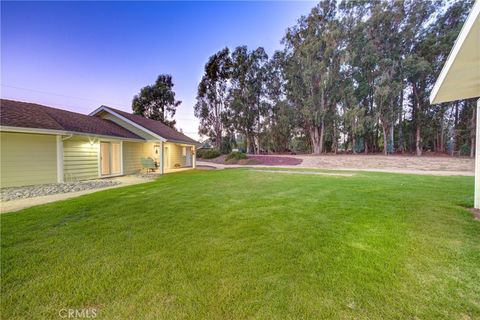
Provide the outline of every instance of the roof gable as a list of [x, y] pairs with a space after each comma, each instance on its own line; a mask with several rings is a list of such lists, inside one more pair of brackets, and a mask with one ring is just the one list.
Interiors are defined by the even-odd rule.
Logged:
[[135, 124], [146, 131], [147, 133], [156, 135], [162, 138], [167, 141], [198, 145], [199, 142], [187, 136], [164, 124], [162, 122], [146, 118], [142, 116], [133, 114], [120, 110], [106, 106], [103, 106], [93, 112], [89, 115], [97, 115], [103, 111], [109, 112], [109, 113], [127, 120], [130, 122]]

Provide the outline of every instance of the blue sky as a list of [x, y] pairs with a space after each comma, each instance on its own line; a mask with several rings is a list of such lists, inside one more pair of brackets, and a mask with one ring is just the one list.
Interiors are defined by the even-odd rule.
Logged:
[[226, 46], [232, 49], [239, 45], [246, 45], [252, 49], [262, 45], [269, 55], [282, 47], [280, 42], [287, 28], [293, 25], [300, 16], [308, 13], [315, 3], [310, 2], [75, 2], [1, 2], [1, 97], [5, 98], [38, 103], [83, 113], [88, 113], [103, 104], [130, 111], [131, 100], [141, 87], [153, 83], [159, 74], [167, 73], [173, 76], [177, 98], [183, 101], [176, 114], [177, 126], [196, 139], [198, 123], [193, 114], [197, 86], [202, 74], [204, 65], [209, 56]]

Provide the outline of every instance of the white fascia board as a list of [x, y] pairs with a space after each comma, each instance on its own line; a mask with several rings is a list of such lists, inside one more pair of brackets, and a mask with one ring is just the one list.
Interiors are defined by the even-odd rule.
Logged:
[[168, 140], [165, 141], [168, 142], [181, 145], [186, 146], [197, 146], [202, 144], [199, 143], [188, 143], [184, 141]]
[[103, 106], [101, 106], [89, 114], [89, 116], [94, 116], [99, 113], [99, 112], [104, 111], [113, 115], [126, 122], [135, 127], [156, 138], [161, 141], [166, 141], [166, 139], [155, 133], [147, 129], [133, 121], [132, 121], [125, 117], [112, 110], [107, 107]]
[[104, 139], [118, 140], [129, 141], [143, 142], [147, 141], [143, 139], [127, 138], [122, 137], [93, 134], [81, 132], [68, 131], [48, 129], [22, 127], [4, 126], [0, 126], [0, 131], [8, 132], [25, 133], [40, 134], [63, 135], [68, 135], [83, 136], [99, 138]]
[[480, 0], [476, 0], [473, 7], [464, 24], [444, 65], [438, 77], [432, 90], [429, 98], [430, 104], [441, 103], [436, 101], [435, 100], [442, 85], [462, 46], [466, 38], [470, 32], [477, 18], [480, 14]]

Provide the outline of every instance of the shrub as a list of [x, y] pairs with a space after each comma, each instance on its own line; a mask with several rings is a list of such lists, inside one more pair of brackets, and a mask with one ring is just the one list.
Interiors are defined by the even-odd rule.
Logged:
[[247, 157], [245, 153], [239, 152], [232, 152], [226, 156], [225, 161], [234, 160], [239, 161], [237, 160], [242, 160], [247, 159]]
[[232, 150], [232, 148], [231, 143], [229, 139], [225, 138], [224, 140], [223, 138], [220, 148], [220, 152], [223, 154], [229, 154]]
[[196, 154], [198, 159], [211, 159], [216, 158], [221, 155], [219, 151], [214, 149], [200, 149], [199, 151], [198, 149]]
[[470, 154], [470, 145], [466, 143], [461, 146], [459, 152], [460, 150], [459, 154], [463, 156], [471, 155]]

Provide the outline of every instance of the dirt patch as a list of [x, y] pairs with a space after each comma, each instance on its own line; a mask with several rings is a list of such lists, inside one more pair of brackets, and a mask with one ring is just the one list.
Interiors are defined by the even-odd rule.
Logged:
[[247, 159], [238, 160], [233, 160], [225, 161], [226, 155], [222, 155], [218, 157], [213, 159], [201, 159], [201, 161], [225, 165], [252, 165], [275, 166], [293, 166], [301, 164], [304, 161], [301, 159], [288, 156], [264, 155], [248, 155]]
[[[287, 168], [291, 166], [298, 168], [307, 169], [312, 168], [330, 170], [359, 171], [367, 171], [410, 174], [416, 174], [446, 176], [474, 176], [475, 162], [473, 158], [461, 157], [453, 157], [445, 155], [437, 156], [431, 156], [427, 155], [419, 157], [408, 155], [370, 155], [248, 155], [249, 159], [259, 161], [258, 165]], [[226, 164], [224, 160], [226, 156], [221, 156], [206, 163], [204, 159], [199, 159], [200, 164], [210, 165], [220, 168], [239, 166], [238, 164]]]
[[293, 157], [289, 156], [285, 156], [255, 155], [249, 155], [248, 158], [251, 159], [255, 160], [259, 163], [258, 164], [270, 166], [284, 166], [286, 165], [293, 166], [302, 164], [303, 160], [300, 158]]
[[336, 176], [351, 177], [355, 175], [354, 173], [331, 173], [327, 172], [309, 171], [302, 171], [282, 170], [265, 170], [253, 169], [249, 171], [253, 171], [264, 172], [272, 173], [276, 173], [297, 174], [317, 175], [332, 176]]
[[474, 219], [475, 220], [476, 220], [480, 221], [480, 209], [470, 208], [469, 210], [472, 212]]
[[441, 156], [424, 156], [418, 157], [414, 156], [394, 155], [385, 156], [380, 155], [298, 155], [293, 157], [303, 159], [302, 167], [306, 167], [326, 169], [357, 169], [374, 170], [394, 172], [434, 171], [443, 172], [460, 172], [464, 175], [474, 175], [474, 158]]

